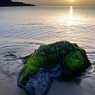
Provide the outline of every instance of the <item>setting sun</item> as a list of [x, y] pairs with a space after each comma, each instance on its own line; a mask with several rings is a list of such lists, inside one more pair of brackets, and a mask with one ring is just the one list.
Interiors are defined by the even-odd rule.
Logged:
[[69, 5], [73, 5], [77, 4], [79, 0], [65, 0], [64, 3], [68, 5], [69, 3]]
[[75, 2], [75, 0], [71, 0], [68, 2]]

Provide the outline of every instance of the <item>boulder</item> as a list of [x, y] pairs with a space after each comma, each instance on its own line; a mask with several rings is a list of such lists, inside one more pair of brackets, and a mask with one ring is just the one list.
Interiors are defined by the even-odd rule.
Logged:
[[[86, 53], [84, 49], [80, 48], [77, 44], [71, 43], [67, 41], [60, 41], [62, 42], [57, 42], [52, 44], [40, 46], [35, 52], [27, 57], [26, 58], [24, 65], [24, 66], [21, 71], [18, 78], [18, 86], [24, 88], [28, 94], [33, 95], [43, 95], [48, 89], [51, 82], [56, 79], [65, 78], [71, 78], [77, 76], [75, 75], [79, 75], [91, 65], [91, 64], [88, 59]], [[41, 90], [42, 89], [44, 90]]]

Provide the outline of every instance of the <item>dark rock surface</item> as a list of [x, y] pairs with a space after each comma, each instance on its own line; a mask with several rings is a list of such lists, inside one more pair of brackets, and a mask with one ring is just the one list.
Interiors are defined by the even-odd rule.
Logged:
[[56, 65], [56, 66], [49, 70], [48, 71], [49, 76], [52, 80], [56, 80], [60, 77], [62, 73], [62, 69], [61, 65]]
[[47, 71], [46, 71], [42, 69], [38, 72], [38, 74], [33, 77], [30, 77], [30, 78], [25, 87], [26, 91], [29, 95], [45, 95], [46, 94], [48, 90], [51, 85], [51, 81], [52, 81], [49, 76]]

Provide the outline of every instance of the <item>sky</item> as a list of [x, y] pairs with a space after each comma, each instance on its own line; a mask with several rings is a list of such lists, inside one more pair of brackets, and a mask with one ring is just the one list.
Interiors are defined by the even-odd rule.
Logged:
[[74, 5], [82, 5], [95, 4], [95, 0], [12, 0], [15, 1], [19, 1], [27, 3], [31, 3], [37, 5], [65, 5], [69, 4]]

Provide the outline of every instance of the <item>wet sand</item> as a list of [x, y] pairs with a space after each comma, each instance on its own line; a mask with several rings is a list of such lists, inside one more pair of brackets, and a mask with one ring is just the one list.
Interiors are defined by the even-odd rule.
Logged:
[[52, 86], [48, 94], [46, 95], [95, 95], [95, 77], [94, 79], [92, 78], [86, 78], [88, 79], [83, 79], [80, 84], [79, 82], [78, 84], [74, 82], [69, 83], [71, 82], [67, 83], [69, 82], [60, 82], [54, 81]]
[[[15, 77], [15, 79], [11, 79], [7, 77], [4, 78], [6, 79], [0, 79], [0, 95], [26, 95], [24, 91], [21, 89], [17, 87], [17, 85], [16, 81], [17, 81]], [[1, 75], [1, 74], [0, 73], [0, 75]]]
[[[91, 77], [86, 77], [81, 79], [81, 81], [66, 82], [64, 81], [62, 82], [54, 81], [47, 95], [95, 95], [95, 77], [93, 76], [89, 76]], [[4, 78], [6, 79], [0, 79], [0, 95], [27, 95], [23, 90], [18, 87], [17, 86], [16, 77], [11, 79], [7, 77]], [[4, 77], [1, 73], [0, 76], [1, 74], [3, 78]]]

